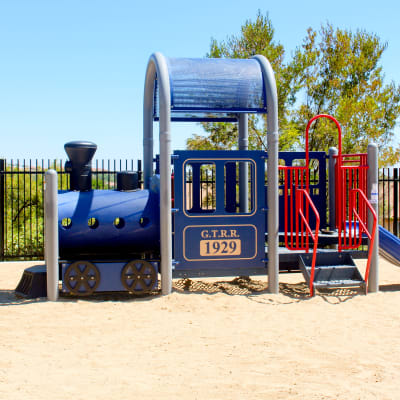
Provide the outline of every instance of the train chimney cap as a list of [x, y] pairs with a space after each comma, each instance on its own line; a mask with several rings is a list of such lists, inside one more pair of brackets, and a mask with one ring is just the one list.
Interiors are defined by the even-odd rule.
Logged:
[[90, 162], [94, 155], [97, 149], [97, 145], [94, 143], [89, 141], [85, 141], [79, 140], [81, 141], [72, 141], [65, 144], [64, 148], [70, 160], [74, 163], [82, 164], [86, 164]]

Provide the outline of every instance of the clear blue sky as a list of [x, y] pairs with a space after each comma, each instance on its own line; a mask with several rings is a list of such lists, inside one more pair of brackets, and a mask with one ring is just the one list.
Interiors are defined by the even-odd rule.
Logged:
[[[204, 0], [196, 2], [185, 1], [85, 0], [0, 0], [0, 156], [8, 158], [65, 158], [63, 144], [71, 140], [86, 139], [98, 144], [97, 158], [137, 158], [142, 156], [142, 105], [145, 69], [150, 55], [158, 50], [167, 56], [184, 57], [204, 57], [209, 49], [211, 36], [220, 41], [232, 34], [237, 34], [246, 19], [255, 19], [259, 8], [264, 15], [267, 11], [275, 29], [275, 38], [284, 45], [288, 56], [301, 43], [309, 26], [317, 30], [322, 23], [329, 22], [335, 27], [366, 30], [376, 34], [389, 45], [381, 61], [387, 80], [400, 84], [400, 7], [398, 1], [342, 0], [327, 2], [302, 0], [270, 1]], [[202, 130], [197, 124], [172, 124], [172, 149], [184, 149], [186, 138]]]

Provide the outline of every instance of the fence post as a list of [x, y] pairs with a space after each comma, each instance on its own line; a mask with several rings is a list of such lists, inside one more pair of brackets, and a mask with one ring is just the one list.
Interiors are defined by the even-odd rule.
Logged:
[[4, 245], [5, 247], [5, 197], [5, 178], [4, 174], [6, 170], [6, 159], [0, 159], [0, 248], [1, 246], [0, 253], [0, 258], [2, 262], [4, 260], [5, 250]]
[[329, 159], [328, 164], [328, 185], [329, 207], [329, 229], [333, 232], [336, 228], [335, 194], [335, 168], [336, 160], [333, 156], [337, 156], [338, 152], [337, 148], [331, 147], [328, 151], [328, 155]]
[[47, 296], [50, 301], [57, 301], [58, 297], [58, 286], [59, 282], [58, 269], [58, 212], [57, 185], [57, 172], [54, 170], [48, 170], [45, 174], [45, 189], [44, 193], [45, 197], [44, 201], [45, 211], [45, 260], [47, 272]]
[[5, 241], [4, 239], [5, 231], [4, 227], [5, 223], [4, 218], [5, 220], [5, 207], [6, 203], [4, 197], [5, 193], [5, 189], [4, 185], [5, 181], [4, 174], [6, 170], [6, 161], [3, 157], [0, 160], [0, 248], [1, 246], [0, 253], [0, 257], [1, 261], [4, 261], [4, 257], [5, 251], [4, 247]]
[[[378, 191], [378, 146], [374, 143], [368, 144], [368, 152], [367, 154], [368, 158], [367, 191], [367, 196], [371, 204], [375, 211], [379, 222]], [[379, 259], [378, 255], [379, 247], [379, 234], [378, 223], [376, 224], [375, 237], [372, 253], [368, 285], [368, 292], [379, 292]], [[373, 220], [371, 213], [368, 213], [368, 229], [372, 234]]]

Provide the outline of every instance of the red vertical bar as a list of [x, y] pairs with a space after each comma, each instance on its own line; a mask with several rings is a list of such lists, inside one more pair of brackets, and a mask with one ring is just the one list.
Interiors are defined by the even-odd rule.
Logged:
[[289, 247], [288, 244], [288, 196], [287, 173], [287, 169], [283, 167], [284, 183], [284, 210], [285, 214], [284, 218], [285, 228], [285, 243], [286, 247]]
[[353, 176], [355, 169], [351, 168], [349, 168], [349, 182], [347, 194], [349, 204], [348, 207], [348, 239], [347, 246], [351, 248], [353, 244], [354, 238], [353, 239], [353, 234], [355, 227], [353, 223], [354, 222], [353, 217], [353, 210], [354, 205], [350, 206], [350, 199], [352, 204], [351, 192], [353, 188], [354, 181]]
[[343, 181], [342, 183], [343, 177], [343, 170], [341, 165], [342, 163], [342, 159], [341, 155], [338, 155], [337, 160], [337, 180], [336, 178], [337, 184], [337, 204], [338, 236], [338, 247], [339, 253], [342, 249], [342, 217], [343, 211], [342, 207], [343, 199]]
[[290, 214], [291, 220], [290, 218], [291, 238], [291, 243], [292, 249], [294, 245], [293, 240], [293, 217], [294, 219], [293, 210], [293, 197], [292, 199], [293, 193], [293, 179], [294, 169], [291, 167], [289, 171], [290, 179], [289, 181], [290, 185]]
[[293, 190], [293, 195], [295, 199], [295, 213], [294, 211], [295, 219], [295, 238], [296, 242], [295, 247], [298, 248], [300, 244], [299, 243], [299, 228], [300, 230], [299, 223], [299, 216], [297, 212], [298, 208], [298, 203], [297, 190], [299, 187], [299, 182], [301, 182], [301, 178], [299, 173], [299, 169], [297, 166], [295, 169], [295, 182]]

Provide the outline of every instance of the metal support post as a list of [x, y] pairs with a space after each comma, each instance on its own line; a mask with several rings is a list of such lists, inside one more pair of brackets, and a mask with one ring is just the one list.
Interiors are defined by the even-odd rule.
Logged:
[[267, 187], [268, 215], [268, 291], [275, 294], [279, 294], [279, 254], [278, 250], [279, 246], [279, 199], [278, 152], [279, 143], [278, 122], [278, 101], [276, 84], [273, 70], [269, 62], [264, 56], [256, 55], [255, 58], [260, 64], [265, 84], [265, 88], [268, 107], [267, 122], [267, 142], [268, 150], [267, 171], [268, 189]]
[[268, 291], [275, 294], [279, 294], [279, 255], [278, 251], [279, 243], [279, 198], [278, 153], [279, 136], [277, 132], [276, 133], [267, 133], [268, 158], [267, 163], [268, 186], [267, 190], [268, 202]]
[[[368, 145], [368, 151], [367, 155], [368, 163], [367, 190], [367, 196], [378, 217], [378, 209], [379, 211], [378, 203], [379, 199], [378, 192], [378, 146], [374, 143]], [[379, 286], [379, 233], [378, 224], [376, 224], [375, 238], [373, 246], [368, 285], [368, 292], [379, 292]], [[368, 229], [372, 234], [373, 223], [373, 219], [370, 213], [368, 213]]]
[[58, 297], [58, 286], [59, 282], [58, 269], [58, 210], [57, 187], [57, 172], [54, 170], [48, 170], [45, 174], [44, 206], [45, 216], [45, 260], [47, 271], [47, 296], [50, 301], [57, 301]]
[[[248, 212], [248, 164], [245, 162], [239, 162], [239, 195], [240, 213]], [[248, 150], [248, 114], [244, 113], [239, 116], [239, 135], [238, 150]]]
[[328, 185], [329, 207], [329, 229], [333, 232], [336, 228], [336, 213], [335, 204], [336, 200], [335, 195], [335, 169], [336, 161], [335, 156], [337, 156], [338, 152], [337, 148], [331, 147], [328, 151], [328, 155], [329, 159], [328, 164]]
[[165, 57], [159, 53], [154, 53], [149, 60], [146, 73], [143, 112], [143, 172], [144, 188], [150, 187], [150, 180], [153, 173], [152, 169], [153, 157], [153, 114], [154, 86], [155, 78], [157, 77], [159, 96], [159, 111], [160, 115], [159, 122], [160, 164], [160, 226], [161, 280], [162, 294], [166, 295], [172, 292], [172, 241], [171, 236], [172, 228], [171, 205], [171, 131], [170, 127], [171, 119], [170, 111], [171, 105], [169, 77], [167, 63]]

